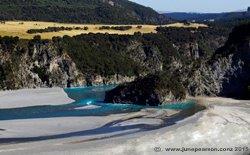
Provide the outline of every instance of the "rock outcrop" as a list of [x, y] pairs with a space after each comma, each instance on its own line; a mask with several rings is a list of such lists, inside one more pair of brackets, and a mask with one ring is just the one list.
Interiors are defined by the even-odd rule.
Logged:
[[120, 84], [128, 82], [130, 82], [134, 81], [136, 77], [134, 76], [128, 77], [130, 76], [122, 76], [118, 74], [116, 74], [111, 76], [105, 77], [103, 77], [99, 75], [88, 75], [85, 77], [86, 81], [86, 85], [88, 86], [101, 85], [106, 84], [104, 85], [116, 84]]
[[210, 60], [201, 63], [199, 68], [192, 73], [192, 76], [187, 76], [182, 78], [187, 84], [186, 86], [190, 95], [195, 96], [199, 95], [220, 96], [242, 98], [249, 98], [250, 96], [249, 92], [250, 80], [250, 38], [249, 40], [250, 32], [250, 24], [235, 27], [230, 35], [228, 40], [223, 47], [219, 48]]
[[[219, 96], [250, 99], [250, 24], [246, 24], [234, 28], [227, 41], [224, 46], [218, 49], [212, 57], [208, 60], [193, 62], [186, 64], [178, 59], [172, 59], [172, 64], [167, 73], [148, 76], [137, 80], [133, 82], [121, 85], [110, 91], [106, 92], [106, 102], [117, 103], [147, 104], [155, 106], [169, 101], [185, 99], [185, 95], [197, 96], [201, 95], [208, 96]], [[186, 47], [186, 51], [190, 51], [187, 56], [192, 57], [194, 60], [199, 59], [199, 52], [197, 44], [183, 45]], [[166, 74], [170, 77], [172, 76], [172, 78], [165, 78]], [[176, 46], [177, 50], [181, 48]]]
[[159, 73], [152, 75], [148, 75], [145, 77], [136, 79], [136, 80], [130, 83], [127, 83], [120, 85], [114, 89], [110, 91], [106, 92], [105, 101], [105, 102], [110, 103], [119, 103], [132, 104], [145, 105], [156, 106], [160, 104], [172, 101], [179, 101], [185, 99], [186, 95], [186, 93], [183, 87], [179, 82], [177, 78], [171, 77], [167, 75], [169, 74], [163, 73]]
[[96, 74], [92, 73], [84, 72], [78, 69], [74, 61], [68, 54], [65, 50], [51, 41], [42, 41], [38, 38], [28, 42], [29, 43], [20, 40], [15, 43], [8, 44], [7, 43], [16, 39], [10, 38], [5, 40], [2, 44], [0, 43], [0, 89], [6, 90], [11, 89], [29, 88], [48, 87], [74, 87], [86, 85], [91, 86], [91, 85], [114, 84], [119, 84], [133, 81], [135, 78], [135, 76], [127, 76], [118, 74], [107, 76], [103, 76]]
[[2, 89], [12, 89], [25, 88], [48, 87], [52, 87], [56, 86], [61, 87], [78, 86], [82, 85], [86, 83], [83, 74], [79, 72], [75, 64], [67, 54], [62, 52], [51, 43], [36, 43], [26, 48], [22, 48], [18, 46], [13, 47], [12, 51], [8, 51], [2, 48], [2, 52], [0, 52], [0, 64], [3, 71], [2, 76], [6, 76], [2, 82]]
[[143, 66], [152, 73], [154, 72], [161, 71], [162, 71], [163, 67], [162, 57], [160, 52], [157, 46], [146, 46], [139, 42], [132, 42], [127, 48], [125, 52], [124, 53], [134, 60], [134, 61], [139, 63], [142, 67]]

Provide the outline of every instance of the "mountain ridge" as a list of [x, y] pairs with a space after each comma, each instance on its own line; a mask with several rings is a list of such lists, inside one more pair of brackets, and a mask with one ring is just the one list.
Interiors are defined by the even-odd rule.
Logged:
[[9, 0], [11, 1], [4, 0], [0, 0], [0, 20], [26, 20], [62, 22], [73, 23], [95, 23], [118, 24], [158, 24], [170, 21], [167, 17], [158, 13], [152, 9], [130, 1], [126, 0], [59, 0], [55, 1], [43, 0]]
[[182, 20], [193, 21], [193, 20], [201, 22], [204, 21], [212, 20], [217, 21], [225, 21], [237, 19], [250, 19], [250, 11], [233, 11], [231, 12], [212, 13], [206, 13], [188, 12], [176, 12], [162, 13], [165, 15], [175, 20]]

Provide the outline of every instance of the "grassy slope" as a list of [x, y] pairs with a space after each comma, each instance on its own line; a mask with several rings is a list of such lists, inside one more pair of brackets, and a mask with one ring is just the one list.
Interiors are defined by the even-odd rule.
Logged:
[[[27, 30], [32, 29], [43, 29], [49, 27], [58, 27], [62, 26], [67, 27], [82, 27], [86, 26], [90, 29], [86, 30], [77, 30], [67, 31], [53, 32], [38, 34], [44, 39], [50, 39], [55, 36], [62, 36], [66, 35], [73, 36], [78, 35], [84, 33], [99, 33], [120, 34], [127, 34], [131, 35], [135, 33], [135, 32], [148, 33], [156, 33], [156, 29], [157, 25], [142, 25], [142, 28], [140, 29], [137, 28], [138, 25], [132, 25], [133, 27], [132, 29], [124, 31], [110, 30], [99, 30], [99, 26], [100, 27], [104, 25], [87, 24], [83, 25], [84, 24], [73, 24], [63, 23], [45, 22], [25, 21], [9, 21], [4, 24], [0, 24], [0, 36], [17, 36], [24, 39], [32, 39], [35, 35], [39, 35], [37, 34], [29, 34], [28, 35]], [[177, 23], [176, 24], [172, 24], [167, 26], [180, 27], [184, 26], [183, 24]], [[201, 25], [193, 24], [188, 27], [206, 26], [205, 25]], [[111, 26], [113, 25], [108, 25]]]

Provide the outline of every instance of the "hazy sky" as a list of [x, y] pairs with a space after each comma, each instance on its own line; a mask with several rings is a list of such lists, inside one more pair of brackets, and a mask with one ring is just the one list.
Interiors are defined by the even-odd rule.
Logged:
[[249, 6], [250, 6], [250, 0], [130, 0], [141, 4], [151, 7], [158, 11], [162, 11], [179, 12], [219, 12], [236, 11], [240, 10], [245, 9]]

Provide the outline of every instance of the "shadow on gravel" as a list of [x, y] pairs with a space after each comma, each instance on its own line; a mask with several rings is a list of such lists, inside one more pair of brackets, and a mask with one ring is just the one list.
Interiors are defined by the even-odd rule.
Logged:
[[[26, 137], [20, 138], [1, 138], [0, 140], [0, 144], [8, 144], [30, 142], [48, 140], [59, 139], [73, 137], [95, 136], [98, 136], [93, 138], [92, 138], [81, 141], [71, 142], [74, 143], [79, 143], [88, 141], [99, 140], [109, 138], [118, 137], [135, 133], [139, 132], [155, 130], [164, 127], [170, 126], [175, 124], [179, 121], [194, 114], [199, 111], [203, 110], [206, 108], [197, 105], [191, 109], [185, 110], [183, 110], [176, 114], [169, 117], [162, 118], [163, 122], [162, 124], [152, 124], [152, 125], [140, 123], [139, 124], [127, 125], [120, 125], [118, 124], [123, 123], [129, 120], [136, 119], [145, 118], [149, 118], [148, 116], [144, 115], [133, 116], [129, 118], [125, 119], [120, 119], [106, 124], [101, 127], [89, 130], [80, 131], [61, 134], [45, 136], [24, 138]], [[106, 134], [106, 136], [104, 135], [102, 134]]]

